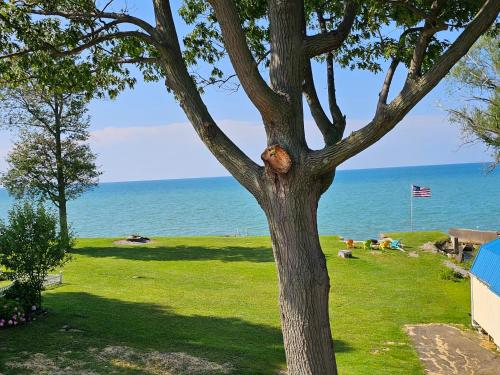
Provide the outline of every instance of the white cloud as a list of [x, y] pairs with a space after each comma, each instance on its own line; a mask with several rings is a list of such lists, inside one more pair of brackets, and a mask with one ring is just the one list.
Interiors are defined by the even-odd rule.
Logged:
[[[91, 144], [93, 148], [99, 155], [99, 162], [102, 166], [105, 173], [102, 179], [107, 181], [128, 180], [215, 176], [227, 174], [226, 170], [221, 166], [205, 147], [189, 123], [174, 123], [162, 126], [117, 128], [106, 128], [91, 132]], [[219, 124], [224, 131], [252, 157], [257, 160], [262, 150], [265, 146], [265, 136], [262, 127], [258, 124], [230, 121], [220, 121]]]

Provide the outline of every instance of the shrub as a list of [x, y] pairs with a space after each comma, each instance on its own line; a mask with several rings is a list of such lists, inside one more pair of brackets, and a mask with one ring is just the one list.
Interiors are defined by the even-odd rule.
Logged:
[[460, 273], [450, 268], [443, 268], [440, 273], [440, 278], [443, 280], [450, 280], [456, 282], [457, 282], [464, 278], [463, 277]]
[[5, 298], [0, 298], [0, 329], [4, 328], [17, 326], [17, 325], [25, 323], [27, 319], [25, 310], [19, 302]]
[[33, 289], [30, 285], [24, 284], [16, 280], [4, 294], [4, 298], [11, 300], [16, 300], [22, 306], [23, 310], [27, 312], [31, 311], [33, 306], [36, 308], [40, 307], [38, 298], [39, 298], [37, 291]]
[[35, 206], [27, 202], [23, 204], [15, 205], [9, 212], [9, 221], [7, 225], [0, 223], [0, 263], [8, 269], [13, 272], [14, 278], [18, 283], [17, 290], [22, 292], [28, 303], [41, 306], [41, 293], [44, 281], [49, 272], [64, 264], [68, 259], [66, 252], [68, 244], [62, 240], [61, 235], [57, 230], [57, 217], [46, 210], [42, 204]]

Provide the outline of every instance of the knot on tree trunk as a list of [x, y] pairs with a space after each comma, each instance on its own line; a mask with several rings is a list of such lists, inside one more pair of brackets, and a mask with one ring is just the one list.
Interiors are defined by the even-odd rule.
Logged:
[[264, 161], [265, 165], [269, 168], [274, 172], [280, 174], [286, 174], [290, 170], [292, 163], [291, 159], [288, 153], [281, 146], [277, 145], [274, 145], [267, 147], [261, 155], [261, 159]]

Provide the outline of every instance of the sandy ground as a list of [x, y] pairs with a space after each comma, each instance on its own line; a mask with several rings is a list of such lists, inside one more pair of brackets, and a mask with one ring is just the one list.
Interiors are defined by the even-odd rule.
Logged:
[[453, 326], [442, 324], [429, 324], [427, 325], [420, 325], [406, 326], [406, 330], [412, 341], [426, 370], [426, 374], [433, 375], [500, 375], [500, 354], [491, 349], [491, 344], [481, 335], [475, 332], [469, 331], [465, 331]]

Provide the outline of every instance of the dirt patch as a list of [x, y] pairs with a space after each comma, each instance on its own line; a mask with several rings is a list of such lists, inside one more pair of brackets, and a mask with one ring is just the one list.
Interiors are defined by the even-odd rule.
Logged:
[[64, 352], [54, 358], [42, 353], [34, 353], [22, 352], [20, 357], [7, 363], [6, 366], [12, 369], [25, 370], [32, 374], [51, 375], [65, 375], [69, 374], [80, 375], [98, 375], [98, 373], [85, 369], [99, 363], [104, 364], [107, 369], [105, 373], [115, 373], [120, 370], [138, 371], [143, 374], [152, 375], [211, 375], [228, 374], [233, 369], [230, 364], [220, 364], [181, 352], [164, 352], [152, 351], [148, 352], [140, 351], [124, 346], [108, 346], [101, 350], [93, 348], [88, 349], [87, 361], [76, 361], [68, 358], [69, 352]]
[[166, 352], [168, 353], [154, 351], [145, 353], [136, 351], [131, 348], [123, 346], [107, 346], [100, 354], [101, 358], [109, 361], [114, 365], [119, 367], [139, 370], [146, 374], [159, 375], [186, 375], [219, 374], [226, 374], [230, 372], [231, 368], [228, 364], [221, 365], [217, 363], [213, 362], [181, 352]]
[[12, 369], [25, 370], [32, 374], [49, 375], [64, 375], [68, 374], [83, 375], [97, 375], [97, 373], [90, 371], [84, 369], [85, 364], [84, 362], [69, 360], [63, 356], [60, 356], [54, 359], [50, 358], [44, 354], [40, 353], [30, 354], [29, 358], [23, 360], [19, 359], [15, 361], [7, 362], [6, 366]]
[[483, 340], [482, 335], [471, 331], [465, 331], [453, 326], [442, 324], [429, 324], [427, 325], [410, 325], [406, 326], [406, 330], [412, 341], [426, 370], [426, 374], [433, 375], [495, 375], [499, 374], [500, 364], [500, 355], [493, 351], [485, 348], [481, 345]]
[[118, 245], [136, 245], [134, 246], [150, 244], [154, 243], [154, 241], [152, 240], [148, 240], [143, 242], [139, 242], [126, 240], [116, 240], [118, 241], [114, 241], [113, 244]]

